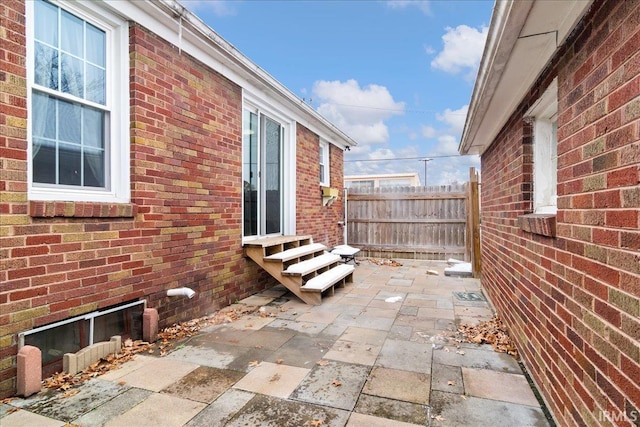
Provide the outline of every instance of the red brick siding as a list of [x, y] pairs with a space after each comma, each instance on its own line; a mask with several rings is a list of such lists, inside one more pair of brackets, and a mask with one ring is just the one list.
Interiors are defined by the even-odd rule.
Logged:
[[[0, 397], [14, 393], [18, 332], [128, 300], [146, 298], [150, 307], [158, 308], [162, 326], [207, 313], [274, 284], [274, 280], [243, 256], [241, 241], [241, 161], [242, 89], [135, 23], [130, 28], [131, 158], [131, 203], [115, 207], [109, 204], [27, 201], [26, 92], [24, 2], [9, 0], [1, 3], [3, 40], [0, 45], [0, 83], [1, 87], [0, 138], [2, 173], [0, 180], [0, 262]], [[322, 208], [318, 182], [318, 136], [298, 125], [299, 146], [297, 203], [302, 213], [297, 219], [299, 232], [313, 234], [316, 240], [332, 245], [340, 243], [341, 200], [329, 208]], [[332, 186], [342, 188], [342, 151], [331, 147]], [[188, 285], [198, 293], [192, 300], [166, 297], [166, 289]]]
[[341, 191], [338, 199], [330, 206], [323, 206], [320, 182], [319, 147], [320, 140], [319, 136], [298, 124], [297, 129], [297, 145], [296, 150], [297, 166], [296, 183], [297, 201], [296, 224], [297, 234], [304, 235], [312, 235], [315, 242], [322, 243], [330, 247], [343, 243], [343, 227], [337, 223], [343, 220], [343, 151], [330, 143], [330, 179], [332, 188], [337, 188]]
[[[596, 1], [581, 26], [565, 45], [482, 158], [482, 228], [483, 286], [516, 338], [525, 363], [559, 425], [607, 425], [607, 414], [621, 421], [625, 412], [629, 416], [618, 425], [630, 425], [634, 415], [640, 417], [640, 272], [640, 54], [640, 2], [603, 1]], [[531, 212], [532, 183], [531, 127], [524, 119], [524, 113], [557, 75], [559, 88], [558, 187], [557, 239], [526, 232], [518, 227], [518, 216]]]

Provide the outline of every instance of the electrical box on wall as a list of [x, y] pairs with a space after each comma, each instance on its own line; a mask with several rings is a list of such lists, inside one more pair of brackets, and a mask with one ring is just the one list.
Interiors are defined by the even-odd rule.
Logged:
[[322, 188], [322, 193], [323, 205], [325, 206], [329, 206], [338, 199], [339, 191], [337, 188], [323, 187]]

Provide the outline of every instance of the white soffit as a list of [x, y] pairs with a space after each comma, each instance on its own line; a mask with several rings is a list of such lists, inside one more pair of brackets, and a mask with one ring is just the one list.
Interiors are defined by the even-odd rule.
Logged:
[[511, 0], [496, 3], [494, 10], [487, 43], [480, 66], [480, 70], [474, 88], [468, 115], [459, 148], [461, 154], [481, 154], [488, 148], [529, 89], [549, 62], [559, 46], [563, 43], [591, 4], [591, 0], [577, 1], [551, 1], [539, 0], [533, 1]]

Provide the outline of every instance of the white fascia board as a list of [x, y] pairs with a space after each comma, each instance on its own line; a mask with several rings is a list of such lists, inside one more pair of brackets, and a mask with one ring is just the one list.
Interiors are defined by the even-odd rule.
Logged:
[[462, 154], [482, 154], [491, 144], [513, 112], [552, 58], [558, 48], [567, 38], [591, 5], [592, 0], [559, 2], [539, 0], [511, 0], [496, 2], [485, 47], [458, 151]]
[[344, 149], [348, 146], [356, 145], [356, 142], [310, 107], [284, 86], [227, 42], [195, 15], [175, 0], [153, 0], [137, 1], [103, 0], [114, 12], [141, 25], [222, 75], [242, 88], [243, 92], [264, 100], [287, 116], [308, 128], [331, 143]]

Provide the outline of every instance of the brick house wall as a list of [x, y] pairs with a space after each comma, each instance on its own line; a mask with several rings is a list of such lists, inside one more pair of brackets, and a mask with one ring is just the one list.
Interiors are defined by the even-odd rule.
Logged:
[[[596, 1], [582, 22], [562, 47], [489, 148], [482, 155], [482, 233], [483, 286], [516, 340], [524, 362], [559, 425], [638, 425], [640, 419], [640, 238], [640, 2]], [[533, 167], [532, 127], [524, 117], [525, 113], [557, 75], [558, 82], [558, 207], [555, 238], [526, 231], [520, 217], [532, 211]]]
[[[275, 280], [244, 256], [242, 245], [242, 88], [137, 23], [130, 23], [129, 38], [130, 80], [131, 204], [117, 204], [29, 201], [27, 195], [27, 135], [25, 2], [8, 0], [0, 4], [1, 25], [0, 60], [0, 192], [0, 398], [15, 394], [17, 333], [123, 302], [143, 299], [160, 313], [160, 327], [206, 314], [275, 284]], [[318, 167], [318, 138], [305, 127], [297, 125], [305, 150], [298, 154], [299, 178], [310, 183], [309, 172], [317, 179], [318, 173], [304, 169]], [[313, 234], [316, 241], [330, 240], [325, 230], [335, 230], [333, 217], [314, 213], [318, 206], [309, 202], [300, 190], [297, 204], [314, 217], [314, 224], [303, 232]], [[183, 286], [192, 287], [197, 293], [193, 299], [166, 297], [166, 290]], [[336, 149], [336, 156], [332, 168], [342, 168], [341, 150]], [[333, 179], [342, 179], [341, 170], [332, 170]], [[331, 212], [341, 215], [339, 203]]]
[[[296, 180], [298, 208], [296, 213], [297, 219], [297, 233], [301, 235], [312, 235], [315, 242], [324, 244], [329, 248], [343, 243], [343, 227], [337, 223], [343, 220], [344, 203], [343, 194], [343, 151], [334, 145], [330, 145], [329, 161], [330, 165], [330, 180], [332, 188], [337, 188], [341, 191], [338, 199], [330, 206], [323, 206], [320, 183], [319, 146], [320, 140], [319, 136], [298, 124], [297, 133], [297, 142], [296, 153], [298, 168]], [[311, 161], [307, 159], [318, 159], [318, 161]]]

